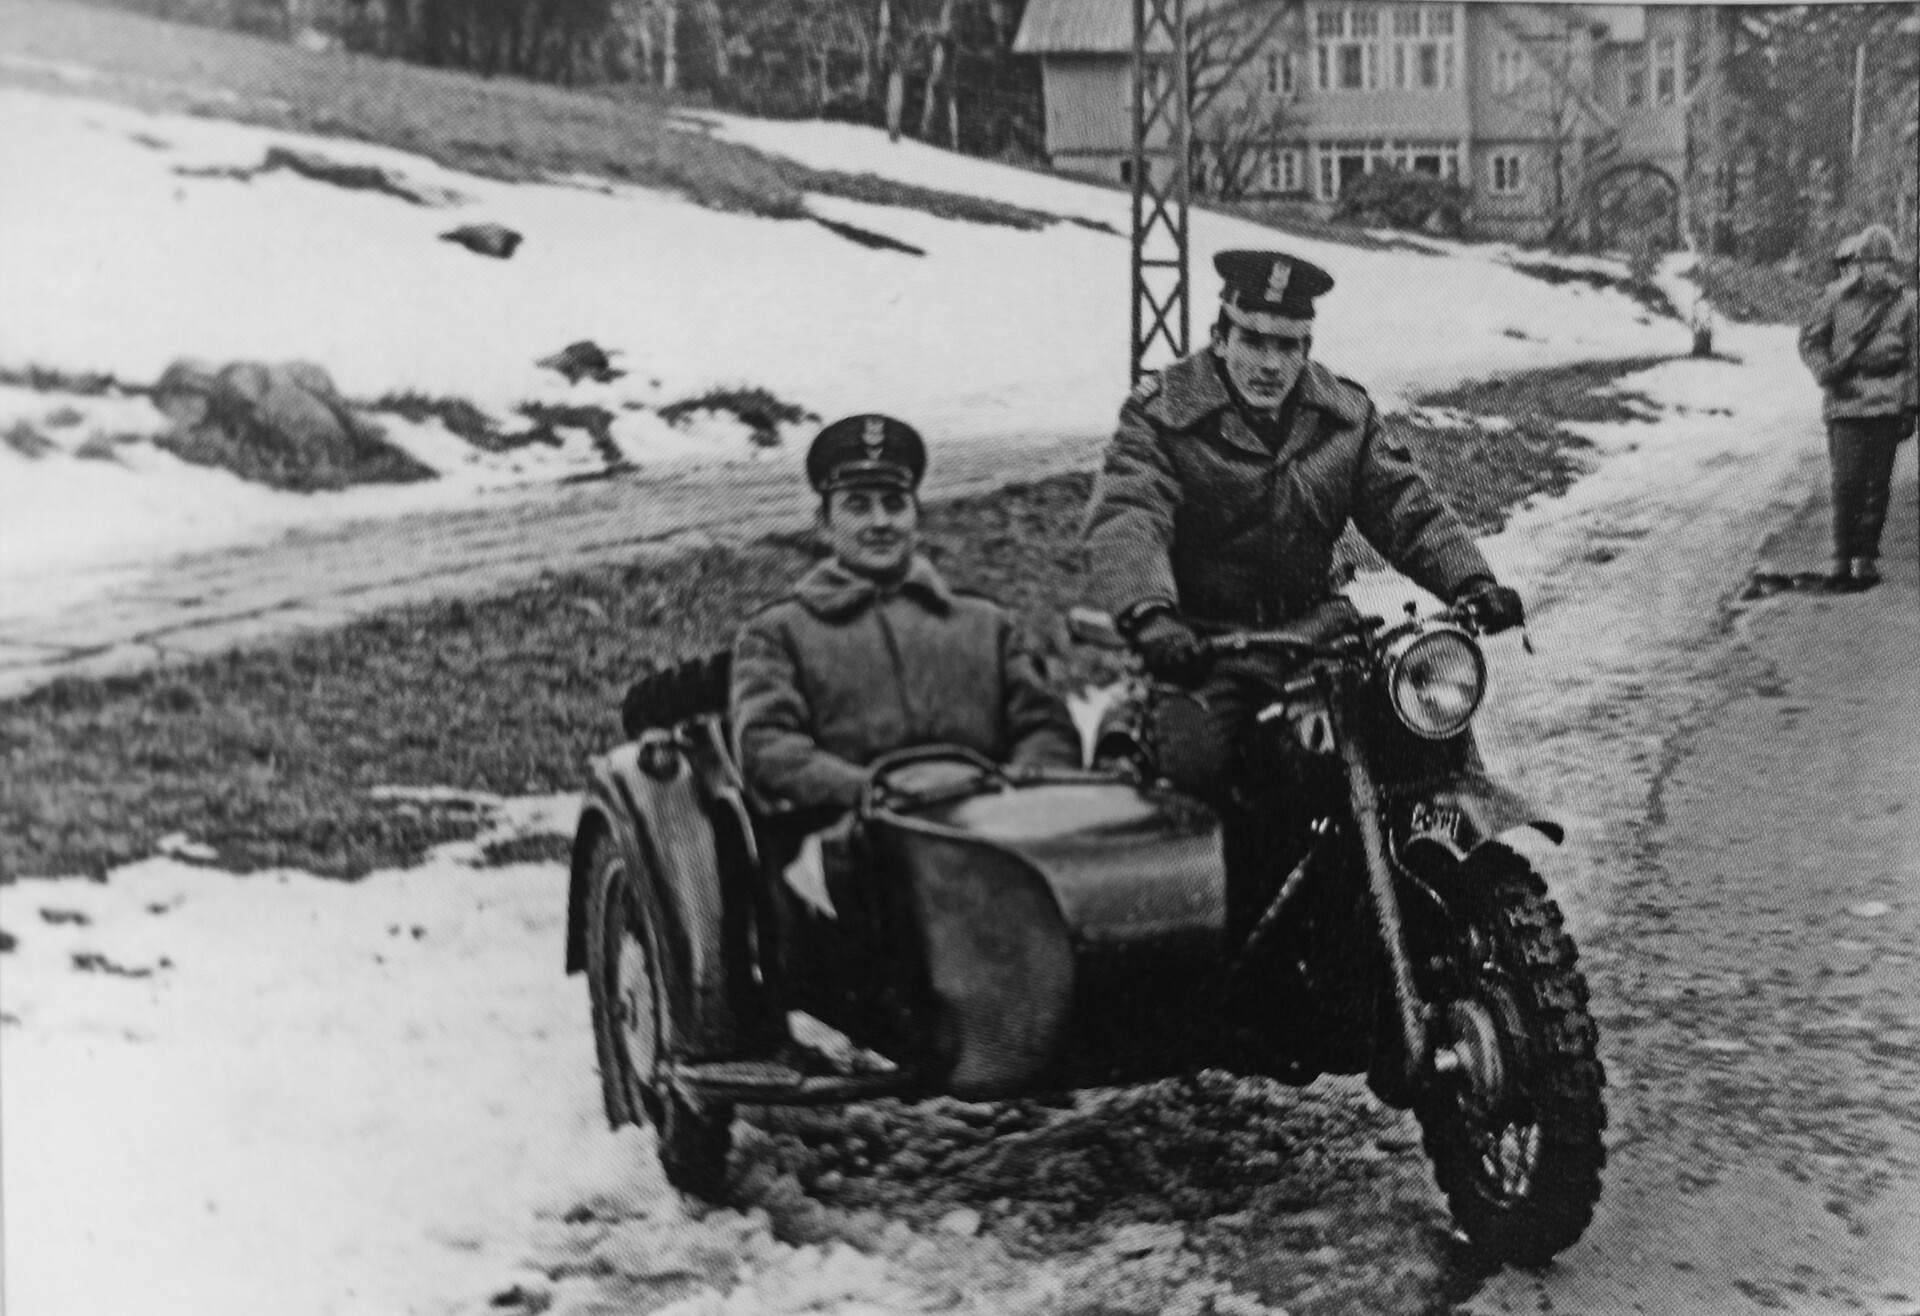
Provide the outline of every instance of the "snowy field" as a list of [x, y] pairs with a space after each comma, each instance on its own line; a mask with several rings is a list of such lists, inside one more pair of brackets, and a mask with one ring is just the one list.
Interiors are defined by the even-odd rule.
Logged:
[[[852, 126], [700, 116], [698, 124], [804, 163], [986, 196], [1063, 217], [1038, 231], [946, 220], [918, 211], [811, 196], [817, 214], [922, 248], [924, 257], [859, 246], [817, 224], [714, 212], [657, 191], [595, 183], [511, 184], [460, 174], [394, 149], [0, 89], [0, 304], [27, 310], [0, 318], [0, 369], [103, 373], [146, 385], [177, 359], [316, 362], [359, 402], [403, 392], [466, 399], [508, 422], [522, 402], [590, 403], [612, 411], [615, 445], [644, 470], [711, 462], [796, 461], [806, 427], [769, 456], [730, 415], [668, 425], [658, 408], [717, 387], [758, 386], [823, 417], [879, 408], [910, 418], [937, 442], [1101, 434], [1109, 430], [1126, 385], [1128, 199], [1124, 193], [968, 159]], [[54, 445], [36, 458], [0, 442], [0, 616], [36, 615], [109, 587], [157, 556], [256, 540], [286, 528], [502, 497], [509, 488], [598, 468], [603, 460], [576, 430], [566, 446], [483, 455], [439, 427], [382, 416], [394, 440], [443, 476], [426, 484], [307, 495], [273, 491], [178, 459], [142, 441], [167, 423], [142, 397], [91, 398], [0, 387], [0, 434], [24, 422]], [[1316, 351], [1392, 407], [1405, 394], [1507, 369], [1685, 349], [1686, 330], [1611, 292], [1547, 283], [1511, 271], [1505, 247], [1372, 251], [1276, 234], [1243, 222], [1195, 211], [1196, 325], [1204, 326], [1214, 250], [1278, 242], [1329, 267], [1341, 285], [1324, 306]], [[283, 169], [238, 179], [276, 146], [377, 169], [432, 205], [321, 182]], [[615, 350], [623, 379], [572, 386], [535, 362], [582, 338]], [[526, 237], [510, 261], [487, 259], [437, 237], [456, 225], [501, 222]]]

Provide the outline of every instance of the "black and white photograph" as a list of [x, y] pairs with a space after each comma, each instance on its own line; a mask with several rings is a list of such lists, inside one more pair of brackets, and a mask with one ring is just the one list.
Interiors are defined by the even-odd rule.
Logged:
[[1920, 1316], [1920, 98], [1920, 3], [1638, 4], [1451, 0], [0, 0], [0, 1311], [6, 1316]]

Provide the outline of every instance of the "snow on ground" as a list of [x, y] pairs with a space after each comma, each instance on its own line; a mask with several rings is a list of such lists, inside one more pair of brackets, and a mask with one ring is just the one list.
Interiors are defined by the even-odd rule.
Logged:
[[[946, 220], [918, 211], [813, 196], [816, 213], [923, 248], [925, 257], [861, 247], [813, 223], [712, 212], [665, 193], [627, 186], [516, 185], [470, 176], [388, 148], [4, 89], [0, 94], [0, 301], [32, 312], [0, 319], [0, 369], [36, 366], [151, 383], [176, 358], [315, 361], [361, 402], [395, 391], [466, 398], [503, 419], [527, 400], [604, 406], [623, 456], [643, 466], [798, 459], [798, 439], [769, 457], [731, 417], [670, 427], [657, 408], [720, 386], [757, 385], [824, 417], [877, 408], [909, 416], [939, 443], [981, 437], [1098, 435], [1109, 429], [1126, 385], [1128, 199], [1122, 192], [954, 155], [861, 127], [706, 116], [714, 131], [808, 163], [990, 197], [1111, 227], [1059, 222], [1034, 231]], [[256, 539], [284, 528], [472, 500], [514, 483], [555, 478], [598, 461], [577, 433], [567, 449], [482, 458], [443, 431], [386, 420], [398, 443], [452, 477], [427, 487], [303, 495], [280, 493], [157, 456], [146, 443], [117, 446], [114, 460], [84, 464], [62, 450], [35, 459], [0, 443], [0, 598], [8, 612], [56, 607], [164, 554]], [[1234, 245], [1284, 245], [1329, 267], [1342, 285], [1324, 305], [1316, 351], [1387, 402], [1462, 378], [1571, 360], [1684, 349], [1685, 332], [1614, 293], [1547, 284], [1511, 271], [1504, 248], [1372, 251], [1280, 235], [1239, 220], [1193, 214], [1196, 326], [1205, 327], [1212, 252]], [[276, 170], [241, 179], [274, 145], [386, 170], [421, 194], [458, 200], [426, 206]], [[581, 338], [618, 350], [624, 379], [572, 387], [534, 362]], [[457, 224], [502, 222], [527, 238], [512, 260], [485, 259], [437, 237]], [[0, 397], [0, 433], [72, 400], [13, 390]], [[151, 412], [108, 432], [151, 433]]]

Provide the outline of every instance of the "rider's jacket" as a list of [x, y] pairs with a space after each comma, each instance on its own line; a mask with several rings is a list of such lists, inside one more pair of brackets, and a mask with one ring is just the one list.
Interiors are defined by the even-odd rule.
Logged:
[[1900, 415], [1920, 409], [1920, 389], [1917, 385], [1916, 300], [1914, 290], [1898, 285], [1870, 287], [1856, 270], [1829, 286], [1799, 336], [1801, 357], [1824, 386], [1823, 416], [1828, 420]]
[[867, 779], [866, 766], [886, 752], [924, 744], [957, 744], [1006, 763], [1079, 766], [1080, 739], [1063, 701], [1048, 691], [1008, 612], [990, 600], [953, 591], [925, 558], [916, 557], [903, 583], [887, 590], [829, 560], [812, 569], [781, 599], [750, 618], [735, 640], [730, 703], [737, 750], [750, 788], [762, 801], [802, 808], [856, 805]]
[[1145, 379], [1125, 404], [1095, 485], [1086, 525], [1092, 604], [1117, 614], [1149, 601], [1174, 602], [1189, 619], [1235, 626], [1272, 626], [1327, 599], [1334, 548], [1348, 520], [1395, 566], [1444, 600], [1470, 577], [1493, 575], [1465, 528], [1424, 483], [1405, 444], [1384, 425], [1365, 390], [1308, 360], [1270, 448], [1229, 391], [1218, 356], [1210, 346]]

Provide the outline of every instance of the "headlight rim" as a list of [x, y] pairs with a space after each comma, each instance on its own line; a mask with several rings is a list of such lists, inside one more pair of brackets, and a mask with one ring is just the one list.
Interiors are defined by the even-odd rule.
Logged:
[[[1437, 741], [1452, 739], [1467, 729], [1484, 701], [1488, 683], [1488, 669], [1484, 651], [1472, 634], [1456, 624], [1431, 620], [1411, 628], [1391, 641], [1384, 654], [1382, 674], [1386, 698], [1397, 719], [1407, 730], [1423, 739]], [[1410, 659], [1423, 645], [1436, 642], [1460, 644], [1471, 659], [1475, 680], [1473, 698], [1455, 723], [1442, 729], [1431, 729], [1420, 724], [1409, 715], [1400, 698], [1401, 685]]]

